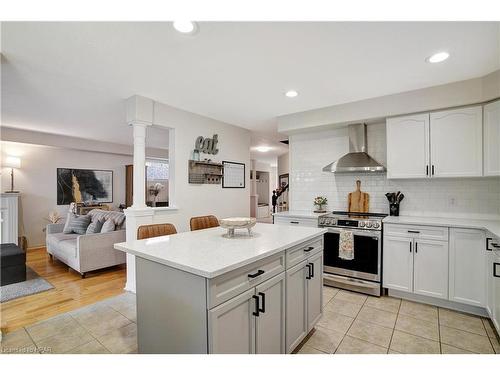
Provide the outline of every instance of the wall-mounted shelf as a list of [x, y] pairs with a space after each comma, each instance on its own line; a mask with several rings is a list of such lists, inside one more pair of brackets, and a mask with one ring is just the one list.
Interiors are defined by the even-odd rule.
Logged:
[[214, 162], [204, 161], [188, 160], [188, 177], [189, 183], [196, 184], [220, 184], [223, 175], [222, 170], [222, 164]]

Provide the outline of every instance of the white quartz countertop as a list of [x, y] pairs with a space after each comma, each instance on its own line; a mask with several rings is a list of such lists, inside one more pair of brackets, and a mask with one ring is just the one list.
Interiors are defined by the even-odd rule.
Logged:
[[466, 228], [487, 230], [493, 235], [500, 238], [500, 220], [486, 219], [453, 218], [435, 217], [413, 216], [388, 216], [382, 220], [384, 224], [400, 224], [421, 225], [440, 226], [449, 227]]
[[312, 211], [281, 211], [283, 212], [278, 212], [273, 214], [273, 216], [280, 217], [291, 218], [289, 217], [303, 218], [316, 219], [320, 216], [325, 215], [329, 212], [320, 213], [316, 213]]
[[289, 226], [257, 223], [253, 230], [253, 237], [244, 236], [246, 231], [236, 231], [237, 238], [227, 238], [222, 236], [228, 231], [220, 227], [147, 239], [114, 244], [115, 249], [197, 275], [207, 278], [212, 278], [270, 256], [286, 249], [324, 234], [327, 230], [318, 228]]

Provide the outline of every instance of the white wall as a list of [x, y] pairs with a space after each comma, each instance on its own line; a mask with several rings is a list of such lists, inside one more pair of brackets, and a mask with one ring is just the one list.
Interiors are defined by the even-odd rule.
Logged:
[[[57, 210], [65, 217], [69, 206], [57, 206], [56, 168], [108, 169], [113, 171], [113, 207], [117, 207], [121, 203], [125, 203], [125, 164], [132, 164], [132, 156], [112, 154], [100, 152], [91, 152], [55, 147], [12, 142], [2, 142], [2, 159], [6, 155], [19, 155], [22, 161], [21, 168], [15, 171], [15, 189], [21, 191], [21, 212], [23, 225], [19, 231], [27, 236], [29, 247], [41, 246], [45, 245], [45, 234], [42, 230], [48, 222], [44, 219], [50, 211]], [[10, 188], [10, 169], [2, 168], [1, 188], [3, 192]]]
[[[500, 178], [484, 178], [387, 180], [386, 174], [335, 174], [322, 172], [322, 168], [337, 159], [348, 151], [347, 127], [341, 129], [294, 135], [290, 136], [290, 199], [291, 209], [309, 211], [314, 208], [312, 202], [315, 196], [324, 195], [329, 199], [328, 210], [346, 210], [348, 193], [355, 190], [355, 181], [359, 178], [362, 182], [362, 190], [370, 193], [370, 211], [388, 213], [389, 207], [385, 193], [391, 191], [401, 191], [406, 195], [400, 206], [400, 215], [500, 217]], [[385, 165], [386, 159], [385, 123], [367, 125], [368, 152], [377, 160]]]
[[416, 90], [326, 107], [285, 115], [278, 117], [278, 131], [287, 134], [307, 130], [318, 130], [327, 128], [334, 124], [343, 124], [360, 122], [411, 113], [427, 111], [484, 102], [500, 97], [500, 71], [496, 71], [482, 77]]
[[[250, 134], [248, 130], [169, 106], [155, 101], [154, 110], [154, 124], [173, 128], [175, 133], [174, 149], [175, 177], [172, 182], [175, 186], [175, 197], [173, 202], [179, 210], [174, 212], [164, 212], [155, 216], [155, 222], [173, 222], [179, 231], [189, 231], [189, 220], [192, 216], [196, 216], [212, 214], [220, 218], [232, 216], [249, 216], [249, 205], [250, 185], [249, 181], [250, 169]], [[219, 141], [218, 145], [219, 153], [215, 155], [200, 155], [218, 161], [232, 161], [246, 164], [246, 181], [244, 189], [238, 189], [222, 188], [222, 184], [216, 185], [205, 184], [199, 185], [188, 183], [188, 163], [195, 145], [195, 141], [198, 136], [211, 137], [217, 133]]]
[[277, 170], [278, 176], [281, 175], [289, 173], [289, 152], [279, 156], [277, 162]]

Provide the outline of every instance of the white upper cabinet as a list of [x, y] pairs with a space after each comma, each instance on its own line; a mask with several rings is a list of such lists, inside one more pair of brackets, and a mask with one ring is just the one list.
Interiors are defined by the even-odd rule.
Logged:
[[483, 130], [484, 134], [484, 176], [500, 176], [500, 100], [484, 105], [484, 126]]
[[386, 127], [387, 139], [387, 178], [423, 178], [428, 176], [429, 172], [429, 113], [387, 119]]
[[[483, 175], [483, 106], [478, 106], [386, 119], [387, 142], [387, 177], [395, 179], [414, 178], [449, 177], [474, 177]], [[487, 167], [485, 163], [485, 175], [500, 175], [500, 154], [496, 148], [499, 144], [500, 128], [500, 106], [499, 102], [491, 104], [486, 115], [489, 123], [485, 126], [485, 132], [489, 131], [488, 141], [485, 133], [485, 143], [489, 143], [485, 148], [485, 159], [488, 158]]]
[[482, 159], [483, 155], [482, 146], [482, 106], [470, 107], [431, 113], [430, 118], [430, 141], [431, 173], [432, 177], [457, 177], [482, 176]]

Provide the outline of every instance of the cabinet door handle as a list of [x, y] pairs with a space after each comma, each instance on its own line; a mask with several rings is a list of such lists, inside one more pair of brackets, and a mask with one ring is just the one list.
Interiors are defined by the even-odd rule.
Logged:
[[290, 221], [291, 224], [299, 224], [299, 222], [297, 221]]
[[492, 243], [492, 246], [496, 248], [500, 248], [500, 245], [496, 243]]
[[314, 263], [310, 263], [311, 267], [311, 278], [314, 278]]
[[415, 242], [415, 253], [418, 253], [418, 242]]
[[435, 173], [435, 168], [433, 164], [432, 166], [432, 175], [436, 174]]
[[[490, 249], [490, 241], [493, 239], [491, 238], [486, 238], [486, 250], [488, 251], [492, 251], [492, 249]], [[493, 246], [493, 243], [492, 244]]]
[[304, 248], [304, 252], [309, 252], [315, 248], [311, 246], [310, 247]]
[[262, 306], [261, 308], [259, 307], [258, 311], [264, 313], [265, 313], [265, 293], [261, 292], [257, 293], [262, 297]]
[[251, 278], [255, 278], [265, 273], [265, 271], [263, 270], [258, 270], [256, 273], [252, 274], [248, 274], [248, 277]]
[[307, 264], [306, 266], [308, 270], [308, 276], [307, 274], [306, 279], [310, 280], [311, 278], [311, 269], [310, 264]]
[[252, 296], [252, 297], [255, 301], [255, 311], [251, 314], [257, 317], [259, 317], [259, 310], [260, 312], [259, 305], [259, 297], [255, 295]]
[[426, 174], [428, 177], [429, 173], [429, 167], [430, 166], [426, 165]]
[[493, 265], [493, 276], [499, 278], [500, 278], [500, 274], [497, 274], [496, 271], [497, 267], [495, 266], [500, 266], [500, 263], [498, 263], [494, 262]]
[[411, 240], [409, 244], [410, 244], [409, 249], [410, 247], [410, 254], [412, 251], [412, 243]]

